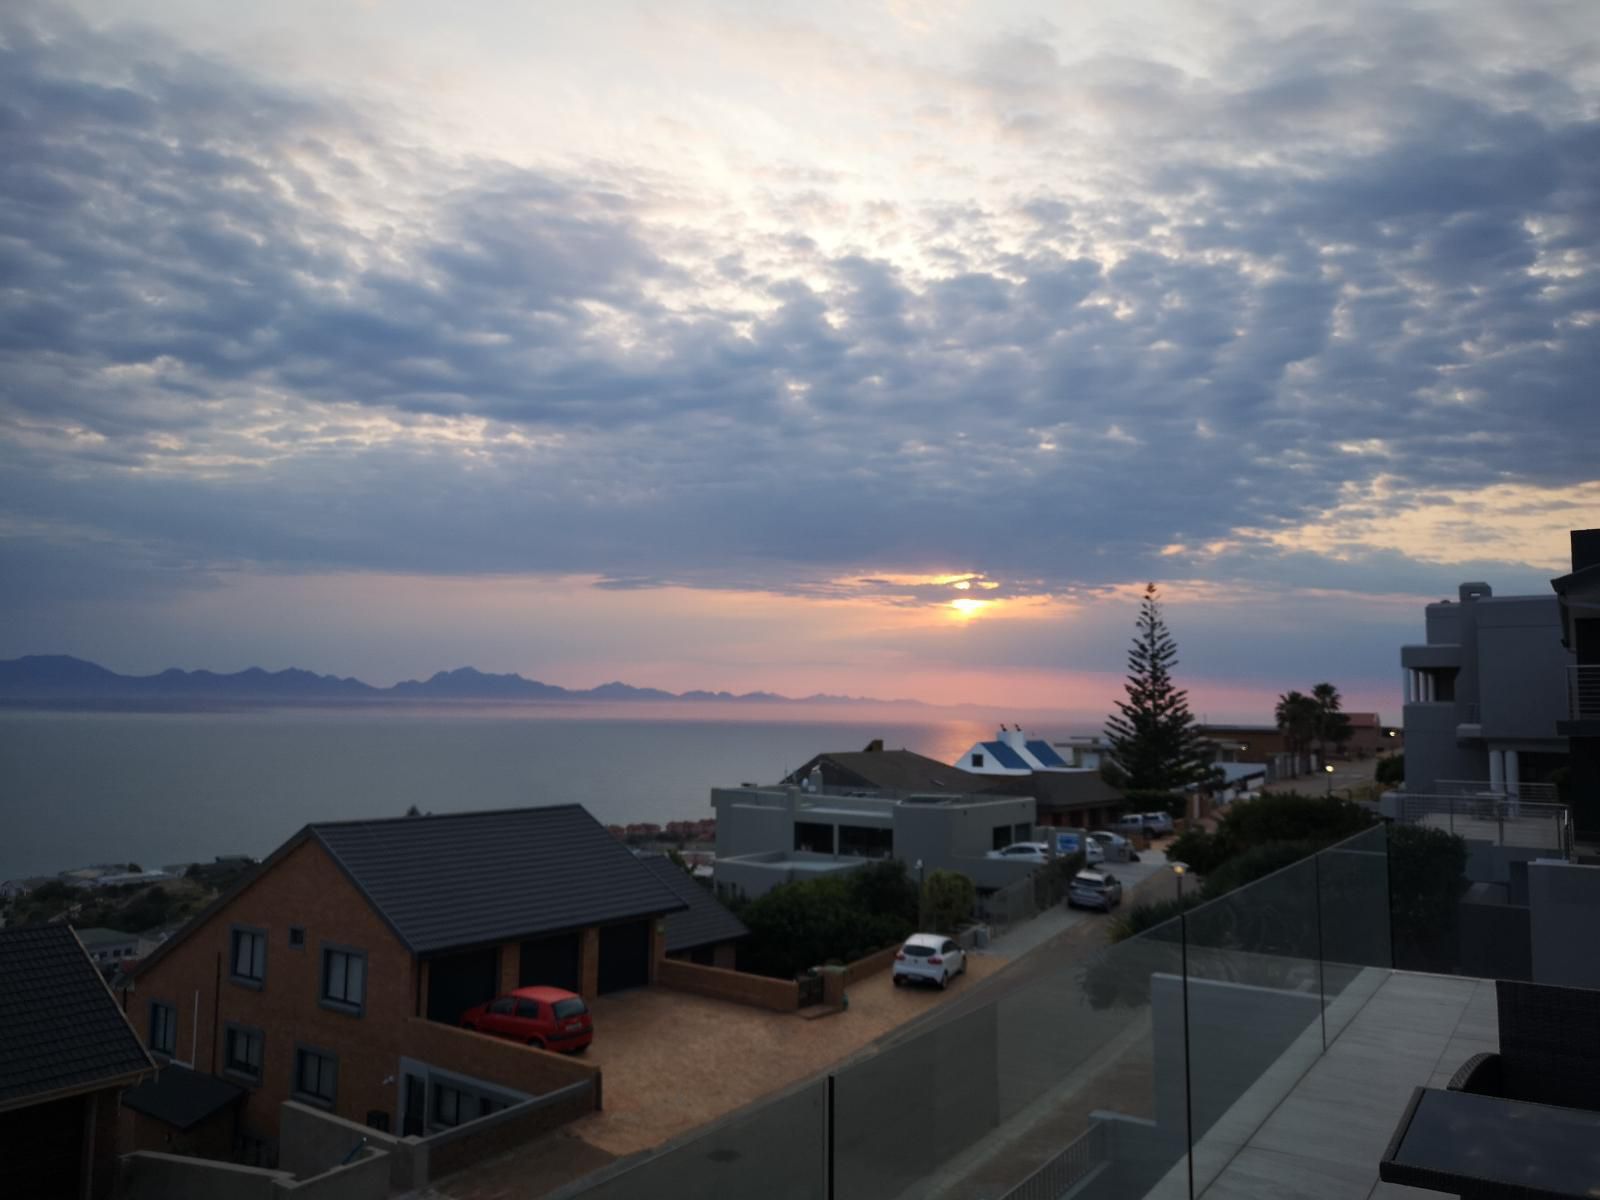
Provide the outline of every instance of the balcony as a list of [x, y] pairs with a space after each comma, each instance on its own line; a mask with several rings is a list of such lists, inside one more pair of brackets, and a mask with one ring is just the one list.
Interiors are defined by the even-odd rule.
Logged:
[[1600, 721], [1600, 665], [1579, 665], [1568, 667], [1568, 678], [1569, 716], [1572, 721]]

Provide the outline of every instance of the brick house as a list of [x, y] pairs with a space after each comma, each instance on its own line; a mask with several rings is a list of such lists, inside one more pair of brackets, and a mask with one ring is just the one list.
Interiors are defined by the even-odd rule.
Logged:
[[97, 1200], [110, 1195], [115, 1177], [119, 1091], [153, 1075], [156, 1069], [79, 940], [68, 927], [56, 925], [0, 930], [0, 1194], [37, 1200]]
[[275, 1161], [279, 1102], [293, 1099], [382, 1130], [422, 1134], [495, 1111], [535, 1094], [542, 1079], [552, 1090], [572, 1081], [578, 1062], [518, 1048], [519, 1088], [508, 1088], [495, 1064], [513, 1048], [454, 1028], [463, 1009], [532, 982], [567, 987], [588, 997], [653, 981], [665, 948], [664, 918], [686, 905], [579, 805], [561, 806], [307, 825], [139, 965], [124, 1003], [154, 1055], [245, 1087], [234, 1153], [248, 1161]]

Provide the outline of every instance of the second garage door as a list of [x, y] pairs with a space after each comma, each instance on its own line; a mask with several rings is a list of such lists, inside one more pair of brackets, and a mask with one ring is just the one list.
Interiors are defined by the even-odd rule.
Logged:
[[580, 963], [580, 933], [571, 933], [522, 942], [520, 951], [519, 986], [552, 986], [576, 992], [581, 991]]
[[601, 928], [599, 939], [598, 989], [601, 994], [628, 988], [646, 986], [649, 981], [650, 921], [646, 920]]

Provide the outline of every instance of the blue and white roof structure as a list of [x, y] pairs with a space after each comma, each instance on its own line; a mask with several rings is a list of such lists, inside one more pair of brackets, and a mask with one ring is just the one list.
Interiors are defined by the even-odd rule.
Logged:
[[1007, 730], [1003, 725], [994, 739], [977, 742], [953, 764], [968, 772], [984, 775], [1027, 775], [1038, 771], [1063, 772], [1076, 770], [1046, 740], [1027, 737], [1020, 728]]

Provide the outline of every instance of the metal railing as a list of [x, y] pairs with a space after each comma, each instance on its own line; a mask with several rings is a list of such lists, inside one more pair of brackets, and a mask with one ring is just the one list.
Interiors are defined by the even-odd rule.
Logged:
[[1430, 826], [1473, 841], [1486, 842], [1494, 846], [1546, 850], [1563, 857], [1571, 857], [1573, 839], [1570, 812], [1566, 805], [1516, 799], [1500, 793], [1485, 793], [1477, 795], [1422, 795], [1406, 793], [1399, 797], [1398, 819], [1406, 823]]
[[1436, 780], [1435, 789], [1439, 795], [1479, 798], [1496, 798], [1554, 804], [1558, 802], [1559, 796], [1556, 785], [1548, 783], [1522, 782], [1513, 783], [1478, 780]]
[[1600, 665], [1577, 665], [1568, 667], [1569, 695], [1569, 714], [1572, 719], [1600, 719]]
[[1110, 1158], [1105, 1122], [1095, 1120], [1086, 1131], [1072, 1142], [1062, 1151], [1005, 1194], [999, 1200], [1057, 1200]]

